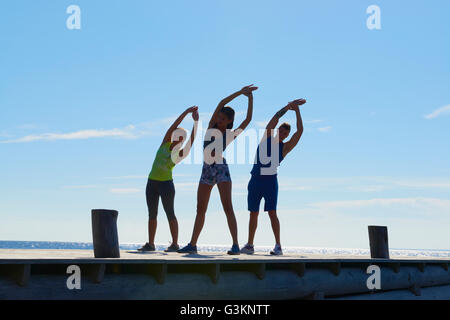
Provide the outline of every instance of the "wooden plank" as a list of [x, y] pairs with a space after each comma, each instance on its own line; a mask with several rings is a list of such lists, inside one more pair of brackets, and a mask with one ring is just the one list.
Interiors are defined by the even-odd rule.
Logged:
[[303, 254], [287, 254], [275, 258], [264, 254], [256, 253], [253, 255], [230, 256], [224, 253], [208, 252], [192, 255], [166, 254], [162, 252], [153, 252], [149, 254], [126, 251], [121, 251], [121, 258], [115, 259], [94, 258], [92, 250], [67, 250], [55, 249], [51, 250], [13, 249], [0, 249], [0, 264], [71, 264], [81, 265], [103, 263], [108, 265], [115, 264], [148, 264], [152, 263], [159, 264], [163, 263], [174, 264], [210, 264], [214, 263], [227, 264], [270, 263], [275, 263], [279, 264], [284, 263], [333, 263], [337, 262], [348, 263], [400, 263], [411, 264], [420, 262], [441, 264], [450, 262], [449, 258], [426, 257], [422, 258], [411, 257], [411, 258], [400, 257], [400, 259], [395, 258], [388, 261], [385, 259], [373, 259], [363, 256], [335, 255]]

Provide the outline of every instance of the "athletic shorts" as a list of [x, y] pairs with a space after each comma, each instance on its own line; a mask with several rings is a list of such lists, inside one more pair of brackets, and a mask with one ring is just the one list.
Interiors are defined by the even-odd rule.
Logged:
[[269, 211], [276, 210], [277, 206], [278, 192], [278, 186], [277, 175], [271, 176], [252, 176], [249, 182], [248, 187], [248, 210], [251, 212], [259, 212], [259, 209], [261, 201], [264, 197], [265, 202], [264, 207], [264, 211]]
[[146, 190], [146, 199], [148, 210], [149, 215], [149, 219], [156, 219], [158, 212], [159, 199], [160, 197], [165, 212], [169, 221], [175, 219], [174, 207], [175, 189], [174, 185], [173, 180], [165, 181], [160, 181], [148, 179]]
[[223, 182], [231, 182], [231, 178], [228, 166], [224, 160], [224, 164], [218, 164], [214, 163], [212, 164], [208, 164], [204, 163], [203, 165], [202, 172], [200, 180], [200, 183], [214, 186], [215, 184]]

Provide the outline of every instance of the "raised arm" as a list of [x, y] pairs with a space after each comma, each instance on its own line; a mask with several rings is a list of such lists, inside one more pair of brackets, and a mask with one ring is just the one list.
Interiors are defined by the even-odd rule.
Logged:
[[179, 154], [179, 158], [177, 162], [181, 162], [183, 159], [187, 157], [190, 151], [196, 136], [198, 123], [199, 117], [198, 111], [197, 110], [192, 113], [192, 117], [194, 121], [194, 124], [192, 129], [190, 138], [183, 149], [181, 150]]
[[248, 97], [248, 106], [246, 118], [244, 120], [239, 126], [238, 128], [234, 130], [233, 135], [234, 139], [235, 138], [241, 133], [242, 133], [252, 120], [253, 108], [253, 96], [252, 92], [258, 89], [256, 88], [258, 87], [250, 87], [250, 86], [242, 89], [244, 95]]
[[[240, 90], [221, 100], [215, 110], [210, 120], [209, 124], [208, 129], [213, 128], [216, 123], [216, 118], [218, 114], [222, 109], [224, 107], [233, 100], [243, 94], [250, 89], [252, 91], [258, 89], [252, 86], [254, 85], [250, 85], [245, 87]], [[256, 89], [251, 89], [251, 88], [255, 88]]]
[[272, 118], [269, 122], [266, 127], [264, 138], [271, 137], [273, 136], [273, 131], [278, 123], [280, 118], [290, 109], [290, 105], [288, 104], [277, 112]]
[[307, 100], [302, 99], [294, 101], [291, 105], [290, 109], [295, 111], [296, 115], [297, 129], [295, 133], [293, 135], [290, 140], [285, 143], [283, 149], [283, 157], [285, 157], [298, 143], [303, 133], [304, 128], [303, 125], [302, 118], [300, 112], [299, 106], [307, 102], [305, 101]]
[[170, 141], [171, 141], [172, 135], [175, 130], [176, 130], [188, 113], [190, 113], [194, 112], [198, 110], [198, 108], [196, 105], [185, 110], [175, 121], [167, 131], [163, 139], [162, 145], [163, 144]]

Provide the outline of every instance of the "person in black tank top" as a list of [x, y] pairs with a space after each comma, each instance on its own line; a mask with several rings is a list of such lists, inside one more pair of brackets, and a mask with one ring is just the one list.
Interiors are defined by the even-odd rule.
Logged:
[[[250, 211], [249, 232], [248, 243], [241, 249], [241, 253], [254, 254], [254, 247], [253, 243], [257, 225], [260, 203], [263, 197], [265, 201], [264, 211], [268, 212], [275, 238], [276, 244], [274, 250], [270, 252], [273, 255], [282, 255], [280, 236], [280, 226], [276, 211], [278, 196], [278, 191], [277, 168], [281, 162], [292, 149], [298, 144], [303, 132], [303, 124], [299, 109], [299, 106], [307, 102], [303, 99], [299, 99], [291, 102], [285, 107], [276, 113], [272, 119], [268, 124], [264, 135], [258, 147], [254, 165], [251, 172], [251, 178], [248, 185], [248, 210]], [[279, 120], [289, 109], [295, 111], [297, 119], [297, 130], [289, 141], [284, 143], [290, 132], [290, 125], [286, 123], [281, 124], [278, 129], [274, 130]], [[274, 131], [276, 131], [276, 135], [273, 137]]]
[[[217, 183], [223, 208], [226, 215], [229, 229], [232, 237], [233, 243], [232, 247], [228, 254], [239, 254], [237, 225], [232, 204], [232, 187], [231, 178], [226, 160], [221, 155], [228, 145], [247, 127], [251, 120], [253, 111], [253, 97], [252, 92], [258, 88], [251, 85], [245, 87], [226, 98], [221, 101], [216, 108], [210, 120], [204, 144], [204, 163], [197, 193], [197, 212], [193, 231], [190, 243], [186, 246], [178, 251], [180, 253], [196, 253], [197, 249], [196, 244], [204, 224], [205, 216], [212, 189]], [[248, 108], [246, 118], [237, 129], [232, 131], [234, 119], [234, 110], [226, 105], [240, 95], [244, 95], [248, 97]], [[214, 135], [214, 139], [209, 138]]]

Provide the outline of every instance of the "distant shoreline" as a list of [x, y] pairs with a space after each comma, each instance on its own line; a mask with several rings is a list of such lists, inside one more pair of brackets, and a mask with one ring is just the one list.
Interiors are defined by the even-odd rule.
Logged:
[[[93, 246], [92, 242], [74, 242], [52, 241], [24, 241], [0, 240], [0, 249], [36, 249], [47, 250], [51, 249], [78, 250], [93, 250]], [[337, 248], [315, 247], [283, 247], [284, 253], [297, 254], [311, 254], [334, 255], [347, 255], [366, 256], [370, 254], [369, 249], [359, 248]], [[450, 257], [450, 249], [404, 249], [390, 248], [392, 255], [410, 257], [438, 257], [443, 258]], [[208, 252], [219, 252], [228, 250], [230, 246], [224, 245], [199, 245], [199, 251]], [[141, 246], [141, 243], [123, 243], [119, 245], [121, 250], [135, 250]], [[264, 252], [273, 248], [269, 246], [255, 246], [256, 252]], [[167, 246], [167, 244], [156, 244], [156, 251], [163, 251]]]

